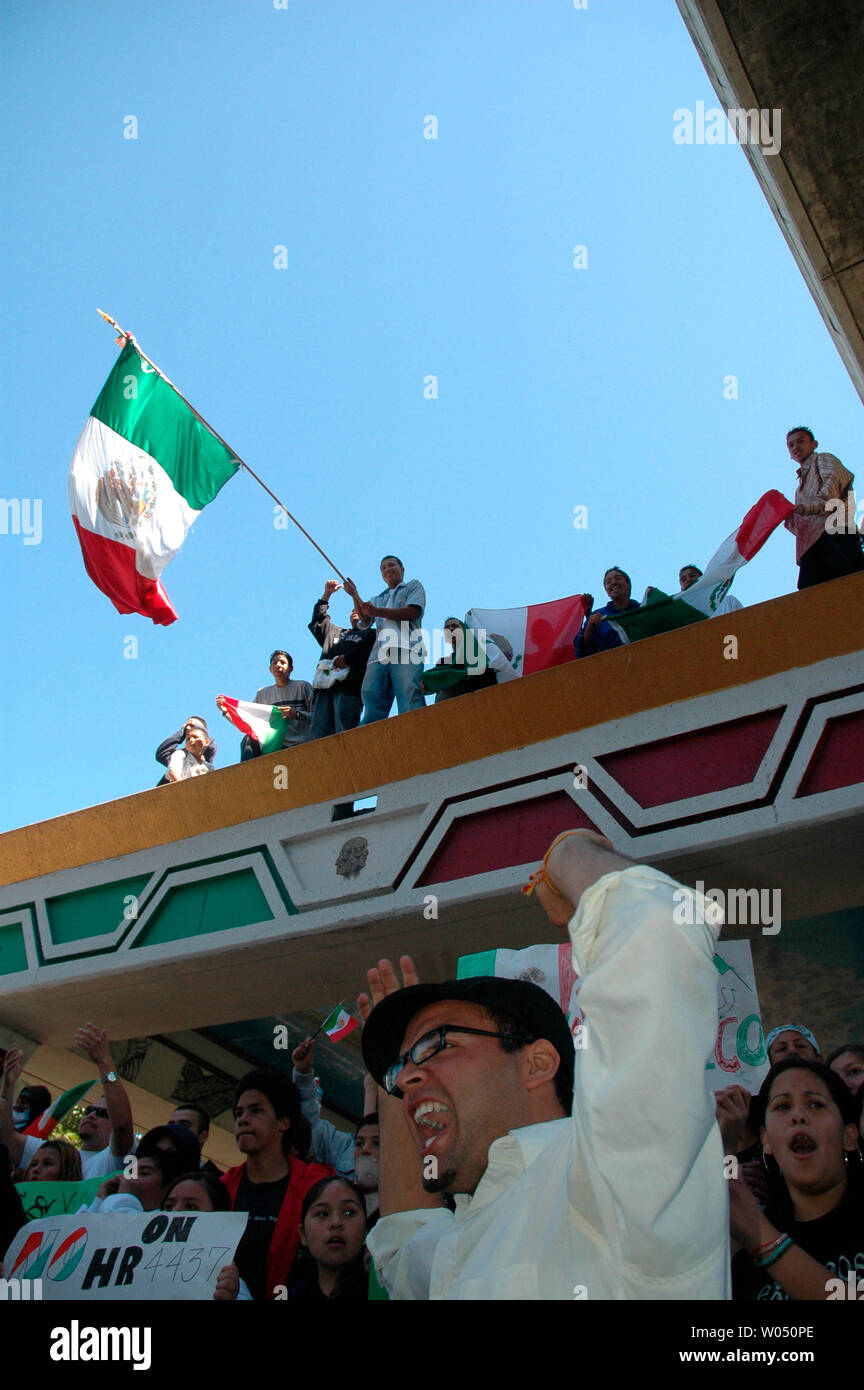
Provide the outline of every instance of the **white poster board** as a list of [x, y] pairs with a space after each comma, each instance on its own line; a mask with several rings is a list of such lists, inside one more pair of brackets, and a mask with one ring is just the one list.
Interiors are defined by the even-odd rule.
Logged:
[[148, 1212], [124, 1214], [81, 1213], [29, 1222], [17, 1233], [4, 1258], [6, 1279], [34, 1282], [33, 1297], [49, 1300], [206, 1300], [212, 1297], [220, 1270], [231, 1262], [247, 1222], [247, 1213]]
[[[718, 1023], [713, 1055], [706, 1065], [706, 1077], [711, 1090], [721, 1090], [736, 1083], [755, 1094], [768, 1070], [761, 1018], [749, 940], [718, 942], [713, 960], [718, 972]], [[485, 975], [527, 980], [543, 987], [565, 1012], [573, 1034], [585, 1020], [579, 1005], [580, 978], [572, 968], [572, 945], [567, 941], [559, 944], [531, 946], [522, 950], [499, 949], [459, 958], [458, 977]]]

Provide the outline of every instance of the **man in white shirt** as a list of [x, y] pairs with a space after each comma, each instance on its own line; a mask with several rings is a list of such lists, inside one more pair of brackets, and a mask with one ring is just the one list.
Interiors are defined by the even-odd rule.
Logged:
[[[582, 1045], [574, 1052], [565, 1018], [548, 994], [524, 982], [483, 977], [400, 989], [389, 961], [368, 973], [373, 997], [360, 996], [365, 1064], [389, 1094], [381, 1093], [381, 1218], [368, 1241], [380, 1278], [392, 1299], [720, 1299], [729, 1297], [728, 1206], [721, 1141], [704, 1077], [716, 1030], [717, 976], [712, 957], [720, 916], [716, 906], [658, 871], [618, 857], [598, 835], [578, 833], [557, 843], [547, 856], [537, 895], [553, 922], [569, 928], [585, 1021]], [[402, 958], [405, 986], [416, 980], [409, 957]], [[439, 1192], [453, 1195], [456, 1211], [441, 1209]]]
[[416, 580], [405, 582], [402, 561], [389, 554], [381, 560], [380, 571], [387, 588], [367, 602], [362, 600], [352, 579], [345, 578], [344, 589], [353, 598], [359, 617], [358, 627], [363, 630], [376, 621], [377, 637], [369, 656], [361, 693], [364, 707], [362, 726], [386, 718], [395, 699], [399, 713], [426, 706], [422, 691], [422, 680], [425, 652], [421, 625], [426, 603], [424, 587]]
[[[85, 1106], [78, 1127], [82, 1173], [84, 1179], [107, 1175], [122, 1169], [124, 1157], [136, 1150], [130, 1103], [123, 1084], [114, 1069], [106, 1031], [89, 1022], [76, 1031], [74, 1040], [96, 1066], [104, 1092]], [[8, 1105], [0, 1102], [0, 1142], [7, 1145], [13, 1163], [24, 1169], [43, 1142], [42, 1138], [17, 1133], [12, 1125]], [[23, 1056], [19, 1049], [8, 1050], [4, 1064], [5, 1077], [14, 1085], [23, 1067]]]

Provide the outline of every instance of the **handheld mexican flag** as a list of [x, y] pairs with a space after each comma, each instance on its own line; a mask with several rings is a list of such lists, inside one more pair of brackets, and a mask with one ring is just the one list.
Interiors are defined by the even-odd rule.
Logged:
[[321, 1025], [319, 1031], [323, 1031], [327, 1035], [331, 1042], [339, 1042], [359, 1027], [359, 1021], [350, 1014], [343, 1006], [339, 1005]]
[[230, 720], [243, 734], [248, 735], [257, 740], [263, 754], [277, 751], [282, 748], [287, 725], [285, 716], [280, 713], [281, 706], [274, 706], [242, 701], [220, 695], [219, 699], [224, 702], [225, 712]]
[[69, 502], [87, 573], [121, 613], [138, 612], [160, 625], [170, 624], [178, 617], [162, 586], [159, 575], [181, 547], [191, 524], [240, 466], [237, 459], [129, 339], [93, 406], [74, 452], [68, 479]]
[[61, 1094], [52, 1104], [39, 1114], [22, 1133], [44, 1140], [48, 1138], [55, 1126], [80, 1100], [94, 1084], [95, 1079], [80, 1083]]
[[778, 525], [794, 510], [793, 504], [776, 490], [769, 490], [750, 509], [735, 532], [726, 539], [707, 563], [703, 576], [683, 592], [670, 596], [657, 589], [652, 589], [641, 608], [614, 618], [607, 616], [606, 620], [626, 643], [713, 617], [726, 594], [737, 570], [758, 552]]
[[466, 615], [466, 623], [473, 629], [485, 632], [511, 663], [515, 675], [528, 675], [574, 659], [573, 640], [583, 621], [585, 609], [581, 594], [543, 604], [501, 610], [471, 609]]

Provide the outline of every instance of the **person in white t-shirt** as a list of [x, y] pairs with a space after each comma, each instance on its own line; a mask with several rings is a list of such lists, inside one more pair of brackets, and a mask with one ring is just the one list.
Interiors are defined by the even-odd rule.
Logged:
[[381, 560], [380, 569], [386, 588], [368, 601], [363, 601], [351, 577], [345, 577], [344, 590], [352, 598], [359, 617], [358, 628], [363, 631], [376, 622], [377, 635], [369, 656], [361, 692], [364, 710], [361, 726], [387, 718], [395, 697], [399, 714], [426, 706], [422, 691], [422, 669], [425, 662], [425, 650], [421, 625], [426, 604], [425, 591], [418, 580], [405, 581], [404, 567], [399, 557], [388, 555]]
[[186, 726], [185, 745], [172, 753], [168, 759], [166, 778], [167, 782], [175, 782], [208, 773], [212, 768], [206, 758], [206, 751], [211, 742], [205, 728], [197, 721], [189, 721]]
[[[124, 1157], [136, 1151], [131, 1109], [126, 1091], [114, 1068], [106, 1031], [90, 1022], [76, 1031], [74, 1041], [96, 1066], [103, 1092], [85, 1106], [78, 1127], [82, 1172], [84, 1179], [108, 1175], [122, 1168]], [[0, 1100], [0, 1143], [5, 1143], [16, 1166], [25, 1167], [43, 1143], [43, 1138], [16, 1132], [8, 1103]], [[4, 1082], [13, 1087], [23, 1068], [23, 1055], [18, 1048], [10, 1048], [4, 1062]]]

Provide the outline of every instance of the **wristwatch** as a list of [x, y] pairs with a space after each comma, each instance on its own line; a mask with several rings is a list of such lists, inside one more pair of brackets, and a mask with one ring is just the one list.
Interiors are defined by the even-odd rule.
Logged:
[[102, 1076], [100, 1076], [100, 1081], [103, 1085], [107, 1083], [113, 1083], [119, 1080], [117, 1073], [112, 1069]]

